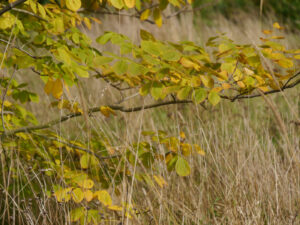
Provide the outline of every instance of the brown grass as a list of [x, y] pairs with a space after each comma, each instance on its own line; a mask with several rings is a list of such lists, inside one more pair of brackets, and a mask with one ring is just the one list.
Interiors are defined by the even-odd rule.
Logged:
[[[173, 173], [168, 173], [164, 165], [157, 162], [157, 169], [148, 173], [158, 173], [166, 179], [168, 186], [162, 189], [150, 187], [142, 182], [125, 180], [120, 187], [121, 195], [113, 197], [115, 202], [130, 200], [142, 213], [131, 220], [124, 220], [124, 224], [226, 224], [279, 224], [300, 224], [300, 164], [299, 160], [300, 127], [291, 121], [299, 121], [300, 107], [299, 88], [270, 96], [268, 105], [262, 98], [238, 101], [233, 103], [225, 101], [215, 108], [204, 109], [200, 106], [188, 105], [172, 106], [129, 114], [123, 113], [113, 118], [107, 119], [100, 115], [88, 118], [91, 129], [100, 135], [105, 132], [115, 146], [126, 145], [140, 140], [141, 130], [164, 130], [173, 135], [178, 135], [180, 130], [187, 134], [187, 141], [201, 145], [206, 152], [206, 157], [189, 157], [193, 173], [188, 177], [182, 178]], [[88, 35], [94, 38], [106, 30], [111, 30], [124, 33], [137, 42], [140, 28], [150, 30], [159, 39], [174, 41], [186, 39], [202, 43], [210, 36], [215, 35], [218, 31], [225, 32], [236, 41], [257, 43], [261, 28], [259, 17], [252, 14], [237, 13], [235, 23], [219, 15], [211, 22], [215, 25], [209, 27], [190, 14], [168, 20], [161, 29], [149, 24], [141, 23], [137, 19], [112, 16], [100, 17], [104, 24], [91, 31], [86, 31]], [[29, 203], [16, 202], [12, 207], [17, 211], [19, 205], [23, 210], [24, 224], [67, 224], [66, 219], [71, 205], [55, 205], [45, 196], [41, 195], [36, 202], [39, 208], [34, 210]], [[82, 88], [87, 106], [94, 106], [118, 101], [121, 96], [104, 82], [91, 80]], [[63, 127], [55, 127], [56, 131], [80, 140], [86, 140], [87, 132], [82, 119], [74, 119], [73, 122], [65, 123]], [[42, 105], [32, 107], [39, 117], [47, 121], [52, 117], [57, 118], [56, 110], [48, 110], [50, 99], [45, 96]], [[290, 47], [299, 47], [299, 38], [285, 30], [287, 38], [286, 44]], [[125, 103], [129, 105], [151, 102], [150, 98], [133, 97]], [[14, 166], [22, 171], [23, 166], [16, 156]], [[80, 102], [79, 94], [73, 89], [72, 98]], [[34, 179], [47, 179], [33, 176], [27, 170], [26, 174]], [[266, 27], [276, 20], [270, 18]], [[37, 82], [36, 90], [41, 90], [41, 85]], [[286, 130], [282, 131], [282, 121]], [[137, 90], [128, 92], [133, 95]], [[274, 109], [277, 113], [274, 117]]]

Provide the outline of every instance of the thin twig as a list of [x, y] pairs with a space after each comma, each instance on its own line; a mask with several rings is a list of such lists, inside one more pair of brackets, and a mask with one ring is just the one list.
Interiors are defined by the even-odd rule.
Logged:
[[25, 2], [26, 1], [28, 0], [18, 0], [12, 3], [10, 3], [2, 9], [0, 11], [0, 16], [6, 12], [12, 9]]
[[39, 19], [40, 20], [44, 20], [42, 21], [49, 22], [47, 20], [34, 13], [23, 9], [13, 8], [12, 11], [20, 12], [26, 14], [30, 15]]
[[21, 51], [29, 56], [34, 59], [39, 59], [43, 57], [35, 56], [33, 55], [25, 50], [24, 50], [21, 48], [14, 45], [13, 46], [11, 42], [10, 44], [10, 42], [3, 39], [0, 39], [0, 42], [6, 43], [8, 45], [12, 45], [12, 47], [17, 49]]

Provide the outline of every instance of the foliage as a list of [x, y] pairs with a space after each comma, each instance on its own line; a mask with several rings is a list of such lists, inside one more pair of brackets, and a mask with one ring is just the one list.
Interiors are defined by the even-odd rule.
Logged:
[[[178, 137], [169, 135], [164, 132], [143, 132], [145, 139], [128, 146], [123, 146], [117, 150], [103, 133], [101, 139], [92, 132], [87, 144], [67, 139], [51, 130], [52, 126], [80, 116], [89, 116], [93, 113], [100, 112], [107, 117], [117, 115], [117, 111], [130, 112], [172, 104], [188, 103], [217, 105], [222, 98], [234, 101], [241, 98], [250, 98], [281, 91], [296, 86], [299, 82], [297, 70], [299, 69], [300, 49], [287, 50], [280, 42], [281, 36], [274, 36], [271, 30], [266, 30], [260, 46], [242, 45], [235, 43], [223, 34], [209, 39], [204, 47], [188, 41], [176, 43], [159, 41], [150, 33], [144, 30], [140, 31], [141, 42], [137, 45], [124, 35], [107, 31], [95, 40], [100, 46], [110, 43], [119, 47], [119, 55], [112, 52], [101, 52], [92, 46], [92, 40], [80, 31], [79, 26], [83, 25], [90, 29], [93, 21], [99, 23], [99, 19], [92, 17], [89, 12], [110, 8], [114, 12], [123, 9], [137, 8], [139, 19], [155, 23], [159, 28], [163, 23], [162, 11], [169, 5], [180, 7], [188, 3], [180, 0], [160, 1], [159, 5], [151, 1], [129, 0], [91, 1], [72, 0], [41, 2], [29, 1], [15, 1], [15, 8], [11, 7], [0, 16], [1, 67], [2, 71], [1, 80], [1, 157], [6, 163], [1, 171], [2, 178], [9, 172], [10, 162], [13, 158], [11, 152], [18, 153], [26, 165], [30, 165], [33, 171], [42, 170], [49, 179], [47, 190], [48, 198], [54, 198], [59, 202], [72, 202], [76, 205], [70, 215], [69, 220], [98, 224], [100, 220], [108, 220], [113, 213], [131, 218], [135, 215], [134, 206], [126, 202], [115, 202], [110, 192], [113, 185], [115, 194], [121, 191], [117, 186], [125, 179], [145, 182], [150, 188], [163, 187], [169, 184], [159, 173], [157, 163], [163, 161], [169, 172], [175, 171], [179, 176], [188, 176], [191, 171], [187, 157], [206, 154], [199, 145], [185, 143], [185, 135], [182, 131]], [[71, 102], [63, 98], [69, 91], [69, 87], [76, 85], [79, 89], [78, 80], [88, 79], [102, 79], [118, 90], [138, 88], [141, 96], [151, 95], [157, 102], [150, 105], [127, 108], [121, 105], [103, 105], [88, 109], [78, 102]], [[51, 105], [58, 110], [63, 110], [69, 114], [47, 123], [39, 123], [27, 106], [31, 102], [39, 102], [39, 94], [29, 91], [26, 83], [18, 83], [14, 75], [23, 71], [39, 76], [44, 83], [44, 92], [56, 99]], [[1, 183], [2, 189], [13, 190], [14, 181], [7, 188], [5, 183]], [[25, 187], [23, 195], [25, 199], [32, 197], [33, 193], [27, 193]], [[284, 29], [275, 22], [274, 29]], [[269, 62], [276, 68], [275, 72], [269, 68]], [[146, 172], [150, 169], [155, 172], [151, 176]], [[82, 202], [87, 203], [89, 207], [82, 207]], [[112, 185], [111, 177], [117, 178]], [[26, 175], [20, 179], [27, 181]], [[100, 216], [99, 211], [105, 216]]]

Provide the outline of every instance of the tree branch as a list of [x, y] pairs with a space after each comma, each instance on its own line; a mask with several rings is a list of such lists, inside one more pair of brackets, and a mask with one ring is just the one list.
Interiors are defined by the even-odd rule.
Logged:
[[10, 44], [10, 42], [3, 39], [0, 39], [0, 42], [6, 43], [7, 45], [12, 45], [12, 46], [13, 47], [24, 53], [34, 59], [40, 59], [43, 57], [35, 56], [33, 55], [25, 50], [24, 50], [21, 48], [13, 45], [12, 44], [11, 42]]
[[6, 12], [12, 9], [25, 2], [26, 1], [28, 0], [18, 0], [12, 3], [10, 3], [2, 9], [0, 11], [0, 16]]
[[[51, 127], [55, 125], [66, 121], [72, 118], [82, 116], [82, 113], [72, 113], [51, 121], [45, 124], [43, 124], [35, 126], [29, 126], [16, 129], [8, 131], [3, 135], [8, 136], [9, 136], [13, 135], [17, 133], [26, 132], [30, 132], [32, 131], [46, 129]], [[136, 107], [126, 108], [123, 106], [110, 105], [109, 107], [114, 110], [116, 111], [127, 112], [133, 112], [140, 111], [146, 109], [154, 108], [162, 106], [174, 104], [177, 104], [194, 103], [190, 100], [183, 100], [181, 101], [170, 101], [152, 104], [151, 104], [144, 106], [140, 106]], [[99, 112], [100, 111], [100, 107], [95, 107], [88, 110], [88, 114], [90, 115], [93, 113]]]
[[[292, 83], [289, 82], [295, 78], [300, 75], [300, 72], [299, 72], [297, 73], [287, 80], [287, 82], [283, 85], [281, 89], [273, 90], [265, 92], [262, 93], [262, 94], [267, 95], [275, 93], [282, 92], [286, 89], [289, 89], [294, 87], [300, 84], [300, 79], [297, 80]], [[232, 97], [228, 96], [221, 95], [220, 97], [224, 99], [230, 100], [232, 102], [236, 101], [238, 99], [253, 98], [262, 96], [261, 95], [261, 94], [245, 95], [247, 93], [242, 93]]]

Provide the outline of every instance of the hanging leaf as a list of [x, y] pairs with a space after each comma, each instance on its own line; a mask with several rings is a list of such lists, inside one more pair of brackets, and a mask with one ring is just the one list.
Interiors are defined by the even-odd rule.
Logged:
[[158, 27], [161, 27], [162, 25], [162, 19], [161, 10], [159, 8], [155, 8], [153, 12], [153, 17], [155, 22]]
[[198, 104], [202, 102], [206, 99], [207, 95], [207, 91], [203, 88], [199, 88], [195, 90], [194, 95], [194, 100], [196, 104]]
[[112, 204], [112, 200], [109, 194], [106, 190], [102, 190], [100, 191], [96, 191], [94, 194], [94, 196], [97, 196], [98, 200], [105, 206], [111, 206]]
[[85, 209], [84, 207], [80, 207], [80, 208], [73, 209], [70, 213], [70, 220], [73, 222], [75, 222], [79, 220], [83, 217], [84, 217], [85, 213]]
[[122, 9], [124, 6], [124, 4], [122, 0], [110, 0], [110, 2], [112, 5], [113, 6], [118, 9]]
[[93, 180], [89, 179], [79, 179], [81, 180], [76, 180], [76, 182], [79, 186], [83, 188], [88, 189], [92, 188], [94, 185], [94, 184]]
[[189, 165], [187, 161], [183, 158], [182, 157], [178, 157], [175, 167], [176, 173], [180, 176], [187, 176], [189, 175], [191, 170]]
[[192, 87], [188, 86], [186, 86], [184, 87], [179, 91], [177, 92], [177, 96], [179, 100], [183, 100], [188, 98], [190, 91], [191, 93]]
[[84, 195], [81, 189], [79, 188], [77, 188], [73, 190], [72, 193], [72, 198], [75, 203], [79, 203], [84, 199]]
[[135, 0], [124, 0], [125, 4], [128, 8], [134, 8], [135, 6]]
[[89, 167], [90, 161], [90, 156], [87, 154], [85, 154], [81, 156], [80, 160], [80, 164], [82, 169], [87, 169]]
[[163, 96], [163, 85], [159, 82], [154, 82], [152, 85], [151, 90], [151, 94], [155, 100], [157, 100]]
[[93, 192], [90, 190], [86, 190], [85, 192], [84, 190], [84, 194], [83, 192], [85, 200], [88, 202], [92, 201], [92, 200], [94, 196]]
[[165, 186], [167, 186], [167, 183], [162, 176], [158, 175], [153, 175], [153, 177], [157, 184], [162, 188]]
[[208, 99], [210, 103], [214, 106], [218, 104], [219, 103], [221, 98], [220, 97], [216, 91], [211, 91], [208, 96]]
[[65, 0], [66, 6], [67, 8], [75, 12], [79, 10], [81, 7], [81, 0]]
[[109, 117], [111, 114], [116, 115], [115, 111], [109, 107], [107, 106], [101, 106], [100, 109], [100, 111], [104, 116]]

